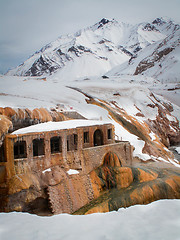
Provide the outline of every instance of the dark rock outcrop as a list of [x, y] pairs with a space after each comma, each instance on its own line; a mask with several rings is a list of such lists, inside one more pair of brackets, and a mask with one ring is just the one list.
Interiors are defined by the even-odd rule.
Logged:
[[134, 75], [136, 75], [140, 74], [148, 69], [153, 67], [154, 66], [156, 62], [160, 61], [162, 57], [168, 55], [172, 50], [173, 52], [174, 48], [170, 48], [168, 47], [164, 49], [159, 51], [155, 51], [152, 55], [153, 56], [148, 57], [147, 59], [143, 59], [138, 65], [134, 73]]

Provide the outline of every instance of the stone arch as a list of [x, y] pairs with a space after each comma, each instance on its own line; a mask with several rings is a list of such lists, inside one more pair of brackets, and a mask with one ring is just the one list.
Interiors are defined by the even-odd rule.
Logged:
[[107, 152], [104, 157], [103, 161], [103, 165], [105, 166], [116, 167], [121, 167], [122, 165], [122, 164], [119, 158], [116, 153], [112, 152]]
[[98, 129], [94, 132], [93, 141], [94, 139], [94, 146], [99, 146], [104, 144], [103, 138], [103, 134], [102, 130]]

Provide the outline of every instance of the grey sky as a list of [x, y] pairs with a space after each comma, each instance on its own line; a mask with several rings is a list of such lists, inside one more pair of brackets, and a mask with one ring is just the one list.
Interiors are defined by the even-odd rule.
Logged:
[[10, 68], [17, 66], [25, 60], [36, 51], [46, 44], [54, 40], [62, 34], [71, 33], [87, 26], [92, 25], [99, 21], [104, 17], [121, 21], [132, 23], [136, 23], [144, 21], [150, 21], [156, 17], [167, 16], [173, 19], [177, 22], [180, 22], [180, 0], [0, 0], [0, 73], [4, 73]]

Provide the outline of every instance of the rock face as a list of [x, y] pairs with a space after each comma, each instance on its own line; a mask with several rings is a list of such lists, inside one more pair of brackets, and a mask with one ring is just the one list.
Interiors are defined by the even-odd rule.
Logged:
[[124, 168], [114, 167], [116, 168], [108, 167], [101, 167], [95, 170], [95, 172], [91, 173], [93, 177], [93, 188], [96, 189], [96, 196], [97, 198], [76, 212], [74, 214], [87, 214], [99, 212], [106, 212], [110, 211], [117, 210], [122, 207], [128, 207], [137, 204], [147, 204], [153, 201], [161, 199], [167, 199], [180, 198], [180, 181], [179, 172], [173, 171], [175, 172], [165, 169], [160, 169], [149, 167], [148, 166], [144, 167], [141, 166], [136, 168]]
[[168, 109], [170, 107], [166, 106], [165, 108], [163, 108], [157, 102], [156, 106], [158, 107], [158, 114], [155, 120], [152, 120], [148, 119], [148, 124], [153, 132], [157, 134], [160, 138], [161, 142], [167, 147], [168, 147], [171, 145], [177, 145], [180, 141], [180, 134], [179, 123], [175, 117], [173, 117]]
[[7, 134], [10, 129], [11, 131], [13, 127], [12, 122], [7, 118], [9, 117], [0, 114], [0, 146], [2, 145], [5, 135]]
[[134, 74], [135, 75], [141, 74], [143, 72], [149, 69], [150, 68], [154, 67], [157, 62], [161, 62], [160, 61], [162, 58], [163, 57], [167, 55], [172, 51], [175, 49], [173, 48], [165, 48], [165, 49], [153, 52], [153, 54], [146, 59], [143, 59], [138, 65]]
[[131, 167], [121, 167], [118, 159], [116, 155], [110, 152], [104, 159], [103, 165], [88, 173], [80, 173], [76, 175], [68, 175], [64, 168], [57, 166], [53, 167], [51, 172], [47, 171], [45, 173], [27, 174], [22, 174], [14, 176], [8, 183], [8, 191], [1, 195], [0, 201], [1, 211], [24, 211], [33, 213], [46, 215], [56, 213], [63, 213], [61, 212], [80, 214], [87, 214], [97, 212], [104, 212], [116, 210], [121, 207], [127, 207], [136, 204], [146, 204], [159, 199], [167, 199], [180, 198], [180, 173], [178, 169], [157, 168], [156, 166], [150, 165]]
[[39, 123], [50, 121], [61, 121], [66, 119], [66, 118], [61, 112], [57, 111], [54, 109], [51, 111], [46, 110], [48, 109], [42, 108], [36, 108], [32, 110], [28, 109], [29, 108], [23, 109], [19, 108], [15, 109], [9, 107], [1, 108], [0, 106], [0, 114], [6, 117], [12, 122], [13, 126], [13, 130], [17, 130], [17, 129], [32, 125]]

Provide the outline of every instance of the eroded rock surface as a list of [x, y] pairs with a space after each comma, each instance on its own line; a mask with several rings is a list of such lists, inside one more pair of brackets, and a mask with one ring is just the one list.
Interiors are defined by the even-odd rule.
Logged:
[[121, 207], [128, 207], [137, 204], [146, 204], [159, 199], [168, 199], [180, 198], [180, 172], [178, 168], [159, 168], [150, 164], [137, 166], [138, 167], [121, 167], [115, 156], [112, 155], [105, 159], [103, 165], [88, 173], [79, 172], [79, 174], [73, 175], [69, 175], [66, 169], [56, 166], [50, 171], [27, 174], [19, 174], [10, 179], [3, 192], [1, 187], [0, 210], [5, 212], [12, 211], [25, 211], [33, 213], [47, 215], [51, 214], [66, 213], [87, 214], [97, 212], [104, 212], [116, 210]]
[[99, 212], [106, 212], [110, 211], [117, 210], [122, 207], [128, 207], [137, 204], [147, 204], [154, 201], [161, 199], [171, 199], [180, 198], [180, 172], [174, 169], [173, 170], [162, 168], [159, 169], [146, 166], [144, 168], [143, 166], [135, 168], [121, 168], [109, 169], [109, 173], [108, 178], [103, 168], [96, 170], [96, 180], [94, 188], [98, 189], [99, 194], [97, 198], [76, 212], [74, 214], [87, 214]]

